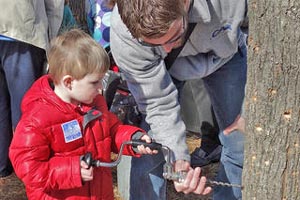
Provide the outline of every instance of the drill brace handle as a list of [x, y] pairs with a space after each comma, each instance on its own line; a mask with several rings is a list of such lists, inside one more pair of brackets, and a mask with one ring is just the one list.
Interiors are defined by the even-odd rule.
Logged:
[[92, 156], [91, 152], [88, 152], [80, 159], [86, 162], [90, 169], [91, 166], [98, 167], [112, 167], [116, 166], [120, 163], [122, 155], [124, 148], [125, 145], [132, 145], [132, 147], [136, 147], [139, 145], [144, 145], [144, 147], [148, 147], [152, 150], [160, 150], [162, 147], [163, 146], [159, 143], [154, 142], [148, 143], [142, 140], [133, 140], [129, 141], [126, 141], [122, 143], [121, 147], [116, 160], [112, 162], [102, 162], [99, 160], [94, 160], [92, 157]]

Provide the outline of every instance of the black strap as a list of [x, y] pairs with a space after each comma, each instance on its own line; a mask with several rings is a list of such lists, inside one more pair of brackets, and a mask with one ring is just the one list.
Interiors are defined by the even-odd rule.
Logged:
[[164, 60], [165, 64], [167, 70], [169, 70], [177, 57], [185, 45], [192, 32], [195, 27], [196, 23], [189, 23], [188, 25], [188, 29], [186, 35], [185, 34], [185, 39], [184, 44], [179, 47], [175, 49], [174, 49], [166, 56]]
[[[194, 29], [196, 25], [196, 23], [190, 23], [189, 22], [188, 27], [185, 37], [184, 42], [181, 46], [177, 48], [172, 50], [165, 58], [164, 60], [165, 64], [167, 70], [169, 70], [177, 57], [185, 45], [187, 41]], [[191, 0], [189, 10], [189, 13], [193, 6], [194, 0]]]

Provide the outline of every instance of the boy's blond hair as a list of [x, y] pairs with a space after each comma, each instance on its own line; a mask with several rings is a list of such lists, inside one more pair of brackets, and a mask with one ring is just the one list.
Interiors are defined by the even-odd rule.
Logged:
[[52, 40], [50, 48], [48, 55], [49, 74], [53, 80], [54, 84], [58, 84], [62, 77], [66, 75], [70, 75], [79, 80], [83, 78], [88, 74], [93, 73], [105, 73], [109, 69], [110, 63], [109, 58], [106, 52], [95, 40], [82, 30], [77, 29], [73, 29], [69, 31], [64, 33]]

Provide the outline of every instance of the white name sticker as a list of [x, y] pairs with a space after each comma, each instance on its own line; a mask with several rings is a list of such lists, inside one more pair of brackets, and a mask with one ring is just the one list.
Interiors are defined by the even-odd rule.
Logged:
[[61, 124], [61, 128], [62, 126], [65, 142], [67, 143], [71, 142], [80, 138], [82, 138], [82, 135], [79, 124], [77, 120], [74, 120]]

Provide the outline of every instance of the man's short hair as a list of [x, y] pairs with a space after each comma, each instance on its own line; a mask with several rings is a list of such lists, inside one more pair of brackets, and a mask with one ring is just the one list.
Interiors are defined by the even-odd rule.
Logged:
[[118, 10], [122, 20], [129, 30], [134, 38], [139, 38], [143, 37], [152, 39], [161, 37], [166, 34], [170, 27], [173, 22], [178, 19], [185, 15], [185, 10], [184, 6], [185, 0], [117, 0]]

